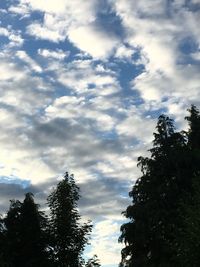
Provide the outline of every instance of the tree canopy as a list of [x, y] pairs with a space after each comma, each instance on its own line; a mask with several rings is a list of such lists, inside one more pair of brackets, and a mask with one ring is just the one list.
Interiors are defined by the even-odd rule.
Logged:
[[11, 266], [22, 267], [41, 266], [48, 266], [48, 258], [46, 250], [45, 238], [45, 234], [46, 218], [44, 214], [38, 210], [38, 205], [34, 201], [32, 193], [27, 193], [23, 202], [12, 200], [10, 204], [10, 207], [5, 217], [1, 221], [1, 234], [4, 238], [4, 258], [7, 258], [7, 263]]
[[98, 258], [97, 255], [94, 255], [93, 257], [86, 262], [85, 267], [100, 267], [100, 265], [101, 267], [100, 262]]
[[[9, 209], [5, 216], [0, 219], [0, 266], [5, 267], [73, 267], [86, 266], [83, 257], [83, 253], [85, 246], [88, 242], [89, 236], [92, 229], [91, 222], [81, 223], [81, 216], [78, 209], [78, 201], [80, 197], [79, 188], [76, 184], [73, 176], [66, 173], [63, 180], [59, 182], [47, 199], [50, 212], [48, 216], [39, 210], [39, 205], [34, 203], [34, 197], [32, 193], [26, 193], [23, 202], [16, 200], [11, 200]], [[97, 259], [95, 258], [92, 266], [97, 266]]]
[[186, 118], [189, 123], [189, 127], [188, 131], [176, 132], [173, 121], [167, 116], [161, 115], [158, 120], [156, 131], [154, 134], [153, 146], [150, 150], [150, 157], [138, 157], [138, 164], [142, 172], [142, 176], [137, 180], [130, 193], [132, 200], [132, 204], [128, 206], [124, 214], [130, 221], [121, 226], [121, 235], [118, 241], [126, 243], [122, 251], [122, 257], [121, 266], [151, 266], [170, 267], [199, 266], [200, 244], [199, 240], [200, 234], [200, 222], [199, 218], [200, 206], [199, 190], [200, 180], [200, 118], [198, 109], [193, 105], [189, 111], [191, 113]]
[[79, 188], [75, 183], [73, 175], [66, 173], [63, 180], [59, 182], [57, 186], [49, 196], [48, 199], [48, 204], [50, 208], [50, 219], [51, 231], [54, 242], [54, 257], [55, 261], [59, 263], [58, 265], [59, 267], [76, 266], [81, 266], [82, 262], [83, 262], [82, 255], [84, 248], [87, 243], [89, 233], [91, 232], [92, 226], [89, 222], [84, 224], [80, 224], [80, 215], [77, 207], [77, 203], [80, 197], [79, 192]]

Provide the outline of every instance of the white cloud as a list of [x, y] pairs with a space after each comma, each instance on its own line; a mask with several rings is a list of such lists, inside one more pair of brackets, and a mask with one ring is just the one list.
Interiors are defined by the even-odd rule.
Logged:
[[[127, 136], [131, 138], [136, 138], [142, 142], [148, 143], [152, 140], [152, 136], [155, 126], [155, 120], [148, 118], [144, 118], [144, 116], [143, 115], [139, 115], [137, 110], [137, 113], [133, 111], [132, 113], [131, 110], [126, 113], [128, 114], [127, 118], [119, 123], [116, 128], [119, 134]], [[145, 128], [144, 126], [145, 124]]]
[[21, 0], [21, 4], [26, 5], [33, 9], [42, 11], [46, 12], [57, 13], [61, 13], [65, 11], [66, 7], [66, 1], [61, 0], [57, 0], [56, 2], [53, 0], [49, 0], [47, 6], [46, 1], [42, 0]]
[[[1, 136], [0, 140], [1, 146], [1, 150], [0, 161], [3, 166], [0, 170], [0, 175], [3, 176], [7, 176], [14, 175], [18, 177], [20, 177], [20, 179], [27, 180], [31, 181], [32, 184], [37, 184], [48, 179], [57, 175], [52, 169], [39, 159], [37, 154], [32, 156], [31, 160], [30, 157], [30, 152], [25, 149], [21, 148], [21, 150], [18, 146], [14, 146], [14, 144], [10, 142], [8, 142], [7, 138], [2, 138]], [[24, 136], [20, 136], [14, 140], [16, 141], [14, 142], [24, 142], [23, 137]], [[12, 153], [10, 153], [10, 149], [12, 149]]]
[[19, 70], [15, 64], [4, 59], [1, 59], [0, 66], [0, 71], [1, 75], [0, 77], [0, 81], [11, 80], [19, 80], [23, 78], [24, 77], [24, 73]]
[[131, 48], [127, 48], [126, 46], [122, 45], [118, 47], [116, 53], [115, 52], [115, 57], [122, 59], [127, 59], [125, 60], [130, 59], [131, 59], [132, 55], [134, 54], [134, 50]]
[[[142, 98], [148, 103], [154, 103], [155, 106], [169, 98], [185, 99], [188, 103], [197, 102], [194, 100], [199, 98], [199, 79], [197, 75], [199, 68], [197, 64], [192, 66], [185, 64], [185, 52], [180, 50], [180, 44], [189, 38], [198, 45], [200, 42], [199, 38], [200, 34], [198, 24], [199, 11], [193, 12], [186, 6], [191, 4], [188, 2], [185, 6], [185, 1], [175, 1], [169, 4], [167, 8], [162, 1], [148, 2], [144, 0], [134, 3], [130, 1], [122, 0], [116, 2], [112, 1], [117, 14], [120, 16], [123, 25], [126, 30], [127, 35], [126, 42], [132, 46], [140, 48], [140, 53], [142, 60], [138, 60], [144, 65], [144, 71], [137, 78], [133, 80], [131, 84], [134, 90], [138, 90]], [[190, 55], [193, 59], [198, 60], [198, 50]], [[162, 106], [167, 108], [167, 102]]]
[[55, 14], [59, 16], [65, 16], [71, 20], [71, 18], [72, 18], [77, 21], [81, 21], [83, 22], [87, 20], [88, 21], [94, 20], [93, 13], [93, 9], [95, 8], [96, 2], [95, 0], [93, 1], [82, 2], [81, 0], [75, 0], [71, 1], [63, 0], [57, 0], [56, 2], [53, 0], [49, 0], [47, 5], [45, 0], [20, 0], [21, 5], [19, 6], [26, 6], [30, 11], [35, 10], [50, 14]]
[[11, 47], [19, 46], [19, 47], [23, 45], [24, 41], [24, 39], [22, 38], [20, 33], [13, 33], [9, 35], [9, 38], [10, 42], [8, 46], [8, 47], [13, 48]]
[[86, 25], [88, 26], [72, 27], [70, 28], [68, 32], [68, 36], [69, 40], [73, 43], [80, 49], [89, 54], [93, 57], [95, 58], [99, 58], [103, 59], [107, 57], [112, 53], [118, 42], [118, 41], [114, 36], [110, 36], [104, 32], [90, 25]]
[[7, 36], [9, 36], [9, 32], [6, 28], [0, 27], [0, 35]]
[[21, 0], [21, 4], [27, 6], [33, 10], [39, 10], [44, 12], [44, 18], [43, 23], [34, 22], [27, 27], [27, 32], [32, 35], [39, 39], [45, 39], [50, 41], [57, 42], [64, 41], [68, 37], [71, 42], [79, 49], [85, 52], [95, 58], [106, 58], [111, 55], [119, 42], [119, 40], [113, 35], [108, 33], [104, 30], [97, 26], [95, 21], [97, 14], [97, 1], [90, 1], [84, 2], [79, 0], [69, 1], [64, 0], [54, 1], [50, 1], [47, 6], [45, 1]]
[[66, 118], [70, 119], [74, 122], [78, 123], [80, 119], [87, 119], [92, 120], [96, 123], [97, 129], [103, 131], [107, 131], [112, 130], [115, 124], [115, 119], [113, 118], [109, 115], [97, 109], [91, 109], [90, 105], [87, 104], [84, 97], [80, 97], [80, 98], [72, 96], [66, 96], [56, 99], [55, 101], [52, 105], [47, 107], [46, 109], [46, 113], [47, 117], [54, 118]]
[[[122, 245], [118, 243], [119, 229], [119, 225], [118, 223], [111, 220], [103, 220], [102, 222], [96, 223], [96, 224], [93, 230], [93, 238], [91, 241], [92, 249], [90, 253], [88, 253], [88, 256], [91, 257], [95, 254], [99, 256], [102, 265], [113, 264], [118, 265], [120, 261], [120, 255], [119, 250], [122, 249]], [[115, 247], [111, 246], [111, 242], [115, 244]]]
[[112, 72], [107, 72], [106, 70], [102, 70], [101, 73], [98, 73], [98, 69], [94, 69], [92, 60], [76, 60], [70, 63], [65, 66], [54, 66], [58, 77], [58, 81], [67, 87], [71, 88], [75, 92], [80, 94], [85, 93], [102, 96], [106, 95], [110, 95], [119, 92], [121, 89], [118, 80]]
[[[107, 161], [111, 161], [115, 158], [116, 165], [111, 166], [113, 170], [112, 175], [116, 176], [115, 168], [118, 172], [117, 163], [118, 154], [117, 150], [119, 145], [113, 146], [95, 138], [93, 131], [94, 128], [99, 131], [108, 131], [112, 129], [117, 121], [117, 117], [109, 114], [106, 109], [117, 107], [118, 100], [111, 97], [108, 99], [103, 96], [101, 91], [106, 86], [117, 82], [113, 76], [109, 76], [107, 71], [105, 71], [105, 76], [99, 76], [89, 62], [74, 62], [67, 71], [84, 73], [83, 79], [86, 79], [86, 87], [90, 80], [90, 74], [97, 88], [94, 88], [94, 94], [90, 101], [87, 100], [87, 93], [79, 96], [65, 96], [57, 98], [54, 102], [50, 94], [50, 88], [45, 90], [45, 84], [41, 79], [30, 76], [31, 71], [23, 66], [15, 64], [8, 60], [7, 62], [1, 62], [2, 72], [5, 76], [1, 76], [1, 102], [10, 108], [5, 111], [1, 110], [3, 122], [8, 119], [11, 122], [8, 135], [6, 127], [1, 128], [1, 139], [2, 157], [1, 161], [5, 166], [1, 173], [8, 175], [13, 174], [13, 168], [15, 175], [24, 179], [31, 179], [32, 183], [37, 183], [41, 179], [45, 180], [49, 177], [53, 176], [58, 172], [68, 169], [80, 175], [80, 180], [84, 180], [88, 177], [92, 177], [93, 169], [96, 164], [96, 160], [103, 161], [107, 157]], [[17, 55], [26, 60], [28, 55], [23, 51], [19, 51]], [[5, 159], [10, 150], [14, 151], [8, 163]], [[102, 99], [105, 106], [97, 102]], [[115, 154], [109, 159], [109, 153]], [[100, 165], [96, 169], [103, 171]], [[83, 171], [88, 166], [87, 172]], [[40, 175], [35, 174], [40, 170]], [[24, 161], [26, 166], [22, 168]], [[79, 158], [78, 163], [75, 159]], [[88, 91], [90, 95], [90, 89]]]
[[154, 72], [148, 72], [148, 71], [139, 75], [132, 81], [133, 89], [137, 89], [140, 93], [142, 98], [146, 101], [150, 101], [155, 100], [156, 102], [160, 102], [165, 97], [170, 95], [173, 91], [173, 85], [171, 79], [168, 77], [164, 75], [166, 74], [158, 71]]
[[69, 0], [71, 1], [65, 0], [59, 0], [55, 2], [54, 0], [49, 0], [48, 5], [47, 5], [45, 0], [20, 0], [21, 4], [24, 5], [28, 6], [32, 11], [37, 10], [45, 13], [46, 14], [56, 15], [59, 17], [65, 18], [66, 24], [67, 27], [72, 22], [78, 24], [83, 24], [94, 21], [95, 17], [95, 9], [97, 4], [96, 0], [84, 2], [80, 0]]
[[22, 45], [24, 41], [22, 37], [21, 38], [21, 33], [20, 31], [16, 31], [12, 30], [12, 29], [9, 25], [8, 28], [0, 27], [0, 37], [1, 35], [7, 37], [10, 42], [8, 46], [9, 47], [20, 46]]
[[40, 73], [42, 72], [42, 68], [28, 55], [25, 51], [19, 50], [21, 51], [17, 51], [16, 55], [22, 60], [30, 66], [32, 70], [33, 70]]
[[[0, 93], [1, 97], [0, 120], [0, 127], [1, 131], [0, 144], [1, 149], [0, 162], [3, 166], [0, 170], [0, 175], [7, 175], [5, 176], [15, 175], [21, 179], [30, 180], [35, 184], [42, 180], [44, 180], [55, 175], [55, 173], [45, 162], [41, 160], [41, 154], [33, 148], [31, 149], [32, 145], [32, 141], [25, 131], [29, 131], [32, 127], [31, 117], [33, 116], [36, 121], [38, 118], [38, 110], [49, 103], [49, 99], [50, 97], [43, 88], [44, 85], [42, 81], [38, 78], [31, 77], [29, 69], [24, 68], [20, 65], [13, 62], [13, 55], [11, 54], [2, 60], [1, 58], [0, 69], [1, 74], [0, 81]], [[22, 59], [27, 59], [26, 53], [19, 53], [18, 57], [22, 55]]]
[[28, 17], [30, 15], [30, 11], [27, 5], [23, 4], [19, 4], [18, 6], [10, 6], [8, 10], [9, 10], [9, 12], [16, 14], [22, 15], [22, 18]]
[[194, 60], [196, 60], [200, 61], [200, 51], [196, 52], [191, 54], [191, 55]]
[[38, 49], [38, 54], [44, 57], [45, 58], [52, 58], [60, 60], [62, 60], [69, 56], [70, 52], [68, 50], [67, 52], [60, 49], [58, 49], [54, 51], [55, 50], [43, 49]]
[[66, 37], [62, 32], [54, 30], [54, 29], [49, 28], [44, 25], [42, 25], [38, 23], [33, 23], [27, 27], [27, 30], [29, 34], [34, 36], [38, 39], [45, 39], [54, 42], [64, 41]]

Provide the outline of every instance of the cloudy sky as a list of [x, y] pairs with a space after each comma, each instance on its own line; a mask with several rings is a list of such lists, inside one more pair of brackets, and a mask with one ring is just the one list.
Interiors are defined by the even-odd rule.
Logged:
[[117, 242], [120, 226], [125, 219], [120, 215], [130, 202], [128, 194], [135, 180], [141, 174], [137, 168], [137, 157], [145, 154], [150, 145], [158, 114], [166, 113], [176, 120], [177, 127], [185, 127], [183, 119], [190, 104], [193, 103], [200, 107], [200, 26], [200, 0], [86, 0], [5, 0], [0, 2], [0, 182], [0, 208], [2, 212], [9, 206], [8, 200], [14, 198], [21, 199], [25, 191], [33, 191], [37, 202], [44, 203], [49, 191], [65, 171], [73, 172], [81, 190], [80, 210], [84, 217], [92, 219], [94, 224], [91, 245], [87, 250], [87, 256], [97, 253], [104, 267], [118, 266], [121, 246]]

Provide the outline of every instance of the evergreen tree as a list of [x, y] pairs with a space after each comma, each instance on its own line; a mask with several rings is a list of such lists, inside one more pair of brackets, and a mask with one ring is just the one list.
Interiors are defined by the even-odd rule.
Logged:
[[189, 110], [190, 115], [185, 119], [189, 122], [189, 129], [187, 133], [188, 139], [188, 153], [189, 157], [188, 162], [189, 162], [191, 175], [190, 175], [192, 182], [192, 187], [190, 192], [188, 192], [187, 196], [182, 200], [179, 213], [182, 222], [182, 226], [177, 233], [176, 240], [178, 251], [177, 255], [179, 260], [180, 266], [188, 267], [192, 266], [197, 267], [199, 266], [200, 258], [200, 116], [199, 111], [193, 104]]
[[1, 215], [0, 220], [0, 266], [3, 267], [9, 267], [11, 266], [9, 260], [9, 256], [7, 248], [8, 246], [7, 247], [6, 233], [4, 221]]
[[51, 231], [53, 239], [53, 243], [52, 243], [54, 254], [54, 262], [60, 267], [66, 267], [70, 266], [76, 267], [81, 266], [83, 262], [82, 255], [84, 248], [87, 243], [89, 234], [92, 226], [88, 223], [82, 224], [80, 222], [81, 217], [78, 210], [78, 201], [80, 197], [79, 193], [79, 189], [75, 182], [73, 175], [66, 173], [63, 180], [59, 182], [57, 186], [48, 198], [48, 204], [50, 208], [50, 215]]
[[17, 267], [22, 265], [21, 242], [21, 232], [20, 219], [21, 209], [22, 203], [19, 201], [11, 200], [10, 202], [10, 206], [5, 218], [3, 220], [5, 226], [6, 232], [5, 231], [6, 238], [7, 250], [9, 257], [9, 261], [12, 267], [16, 266]]
[[47, 246], [46, 241], [46, 237], [47, 219], [44, 213], [38, 210], [39, 206], [35, 204], [32, 193], [27, 193], [23, 202], [21, 209], [21, 218], [20, 222], [22, 239], [22, 246], [21, 248], [24, 254], [23, 259], [26, 267], [37, 266], [47, 266], [49, 263], [47, 259], [48, 257], [46, 250]]
[[177, 245], [177, 257], [179, 266], [184, 267], [199, 267], [200, 259], [200, 177], [198, 177], [198, 183], [194, 184], [194, 190], [192, 194], [186, 199], [182, 202], [180, 208], [179, 215], [182, 220], [181, 227], [178, 229], [175, 241]]
[[180, 266], [177, 254], [179, 245], [176, 238], [177, 232], [182, 226], [180, 211], [181, 203], [183, 199], [188, 198], [192, 188], [192, 182], [191, 155], [187, 143], [187, 135], [183, 132], [175, 132], [173, 121], [167, 117], [162, 115], [158, 118], [157, 131], [154, 135], [153, 147], [150, 151], [152, 156], [147, 158], [139, 157], [138, 164], [141, 167], [142, 175], [136, 182], [130, 194], [132, 199], [132, 203], [123, 214], [131, 220], [120, 228], [122, 232], [119, 241], [125, 242], [125, 247], [122, 251], [122, 259], [121, 266], [132, 266], [136, 267], [147, 266], [174, 267]]
[[45, 236], [45, 229], [47, 220], [43, 213], [38, 210], [38, 205], [34, 203], [33, 195], [31, 193], [27, 193], [23, 202], [18, 201], [11, 201], [10, 207], [8, 212], [3, 220], [5, 225], [6, 233], [5, 231], [9, 258], [11, 266], [16, 267], [32, 267], [39, 266], [43, 267], [49, 265], [48, 257], [46, 249]]
[[200, 148], [200, 118], [199, 111], [196, 107], [195, 105], [192, 105], [190, 109], [188, 109], [189, 113], [190, 113], [189, 116], [185, 118], [188, 122], [189, 123], [188, 140], [188, 146], [193, 150], [199, 150]]
[[100, 267], [101, 265], [99, 260], [97, 256], [98, 255], [94, 255], [91, 259], [89, 259], [85, 265], [85, 267]]

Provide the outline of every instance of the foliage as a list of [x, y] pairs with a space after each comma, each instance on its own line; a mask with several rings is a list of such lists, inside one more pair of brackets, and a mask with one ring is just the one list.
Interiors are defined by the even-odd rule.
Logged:
[[192, 186], [191, 191], [188, 197], [183, 199], [181, 203], [179, 215], [182, 221], [182, 228], [179, 229], [176, 239], [176, 243], [178, 244], [178, 258], [181, 266], [188, 267], [192, 266], [196, 267], [199, 266], [200, 258], [200, 116], [199, 111], [193, 104], [191, 109], [187, 110], [190, 112], [190, 116], [186, 117], [189, 123], [190, 127], [188, 133], [188, 146], [189, 148], [191, 161], [190, 162], [190, 168], [192, 172]]
[[[197, 213], [193, 211], [192, 207], [196, 205], [196, 209], [200, 211], [200, 204], [195, 197], [199, 199], [198, 188], [199, 188], [200, 148], [200, 125], [199, 112], [194, 105], [189, 111], [191, 116], [187, 117], [190, 127], [188, 132], [176, 132], [172, 120], [168, 117], [163, 115], [159, 117], [157, 125], [157, 131], [154, 135], [153, 148], [150, 150], [151, 156], [146, 158], [138, 157], [138, 165], [141, 169], [142, 175], [136, 182], [130, 194], [133, 203], [125, 210], [124, 215], [131, 221], [121, 226], [121, 234], [119, 241], [125, 243], [125, 247], [122, 251], [122, 259], [121, 266], [157, 266], [168, 267], [179, 266], [181, 267], [186, 266], [182, 259], [181, 254], [190, 255], [190, 266], [198, 266], [195, 259], [192, 255], [200, 255], [198, 250], [193, 247], [188, 248], [186, 244], [191, 238], [196, 242], [194, 238], [196, 234], [200, 238], [199, 225], [200, 222]], [[187, 229], [185, 236], [181, 233]]]
[[4, 232], [6, 245], [7, 249], [7, 254], [9, 255], [9, 259], [11, 266], [22, 267], [41, 266], [46, 266], [47, 263], [46, 258], [47, 258], [45, 249], [46, 245], [44, 241], [45, 232], [43, 228], [45, 224], [46, 220], [45, 215], [38, 210], [38, 205], [34, 203], [33, 195], [31, 193], [27, 193], [23, 202], [17, 201], [12, 200], [8, 212], [3, 220], [5, 228]]
[[98, 255], [94, 255], [91, 259], [89, 259], [85, 265], [85, 267], [100, 267], [101, 265], [99, 260], [97, 256]]
[[7, 246], [6, 234], [4, 221], [1, 215], [0, 220], [0, 266], [3, 267], [8, 267], [10, 266], [9, 259], [8, 261], [9, 257], [7, 247]]
[[[82, 255], [85, 246], [88, 242], [88, 237], [92, 227], [91, 223], [80, 224], [81, 217], [78, 210], [78, 201], [80, 197], [78, 187], [75, 183], [73, 175], [69, 176], [67, 172], [64, 179], [58, 183], [57, 187], [53, 191], [48, 198], [48, 202], [50, 210], [50, 214], [48, 218], [43, 212], [39, 211], [39, 205], [35, 204], [33, 194], [31, 193], [27, 193], [23, 202], [16, 200], [11, 200], [9, 209], [3, 218], [0, 218], [0, 266], [5, 267], [63, 267], [67, 266], [74, 267], [83, 266], [84, 262]], [[94, 258], [91, 266], [99, 266], [96, 258]]]
[[80, 197], [79, 192], [79, 188], [75, 183], [73, 175], [66, 173], [63, 180], [59, 182], [57, 186], [48, 198], [48, 202], [50, 209], [50, 218], [51, 232], [53, 239], [53, 243], [54, 261], [58, 263], [58, 266], [81, 266], [83, 262], [82, 255], [84, 248], [88, 241], [88, 236], [91, 231], [92, 227], [90, 223], [81, 224], [80, 221], [81, 217], [78, 210], [77, 203]]

